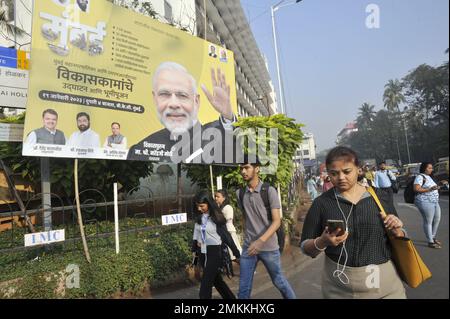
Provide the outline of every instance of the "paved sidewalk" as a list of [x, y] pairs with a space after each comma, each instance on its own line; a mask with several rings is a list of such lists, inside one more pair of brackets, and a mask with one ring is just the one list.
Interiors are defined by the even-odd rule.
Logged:
[[[312, 259], [302, 254], [297, 246], [289, 246], [284, 252], [282, 256], [282, 268], [288, 280], [296, 293], [298, 298], [321, 298], [320, 287], [320, 278], [308, 277], [307, 270], [322, 266], [322, 258]], [[277, 299], [281, 298], [281, 294], [274, 286], [262, 262], [258, 263], [254, 278], [252, 294], [252, 299]], [[150, 298], [157, 299], [198, 299], [199, 287], [199, 283], [188, 287], [175, 286], [152, 290]], [[235, 276], [231, 279], [225, 278], [225, 280], [233, 292], [237, 295], [239, 284], [239, 266], [234, 263]], [[218, 299], [222, 298], [213, 287], [213, 298]], [[306, 286], [308, 287], [308, 291], [301, 290]], [[311, 282], [318, 280], [317, 282]]]

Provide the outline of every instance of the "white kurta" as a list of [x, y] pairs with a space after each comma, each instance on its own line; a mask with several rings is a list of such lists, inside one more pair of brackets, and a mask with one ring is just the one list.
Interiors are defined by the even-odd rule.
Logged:
[[83, 132], [78, 131], [73, 133], [70, 137], [68, 142], [67, 145], [83, 147], [100, 147], [100, 139], [98, 134], [90, 129], [87, 130]]

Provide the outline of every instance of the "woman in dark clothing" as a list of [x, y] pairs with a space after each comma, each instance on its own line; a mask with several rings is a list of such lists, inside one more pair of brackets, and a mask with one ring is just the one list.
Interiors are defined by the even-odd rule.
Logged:
[[241, 257], [239, 251], [236, 247], [230, 234], [226, 228], [226, 220], [223, 214], [220, 210], [210, 194], [205, 190], [196, 195], [194, 201], [198, 211], [202, 214], [197, 218], [194, 230], [194, 239], [201, 244], [204, 253], [200, 255], [200, 264], [204, 267], [199, 294], [200, 299], [212, 299], [212, 287], [215, 287], [223, 299], [236, 299], [234, 294], [223, 280], [221, 272], [221, 268], [223, 265], [223, 254], [222, 245], [224, 244], [229, 247], [237, 258]]
[[[301, 241], [301, 249], [307, 255], [314, 258], [324, 251], [326, 255], [324, 269], [322, 275], [322, 291], [324, 298], [406, 298], [403, 285], [391, 260], [391, 249], [387, 233], [397, 237], [404, 237], [403, 224], [398, 217], [395, 209], [385, 197], [378, 190], [377, 193], [388, 215], [383, 221], [376, 203], [365, 187], [358, 183], [359, 165], [356, 153], [347, 147], [336, 147], [329, 152], [326, 161], [327, 170], [334, 187], [315, 200], [307, 215], [304, 223]], [[326, 225], [331, 225], [331, 220], [340, 220], [343, 229], [337, 228], [332, 230]]]

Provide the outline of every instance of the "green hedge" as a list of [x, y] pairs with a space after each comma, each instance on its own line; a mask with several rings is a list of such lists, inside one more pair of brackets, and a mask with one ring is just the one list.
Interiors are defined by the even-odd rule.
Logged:
[[[153, 287], [185, 271], [191, 259], [190, 247], [193, 225], [189, 223], [183, 225], [167, 227], [160, 227], [158, 231], [151, 231], [128, 234], [121, 237], [120, 255], [115, 254], [114, 238], [94, 239], [89, 240], [89, 246], [92, 264], [88, 264], [84, 256], [81, 242], [77, 243], [75, 249], [68, 250], [61, 245], [54, 247], [50, 250], [43, 248], [37, 248], [17, 253], [1, 253], [0, 258], [0, 299], [5, 298], [107, 298], [117, 293], [138, 294], [147, 286]], [[80, 271], [80, 288], [65, 289], [64, 295], [61, 289], [65, 284], [65, 277], [61, 275], [69, 264], [77, 264]], [[3, 283], [12, 280], [7, 285]], [[14, 293], [9, 289], [14, 287]]]

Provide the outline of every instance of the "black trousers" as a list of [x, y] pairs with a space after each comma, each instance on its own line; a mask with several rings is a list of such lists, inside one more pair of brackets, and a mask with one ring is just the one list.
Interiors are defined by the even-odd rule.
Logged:
[[389, 201], [390, 205], [392, 205], [393, 208], [394, 206], [393, 195], [393, 191], [391, 187], [387, 187], [389, 188], [380, 188], [384, 194], [385, 198]]
[[201, 254], [200, 259], [200, 264], [204, 267], [203, 274], [200, 287], [200, 291], [199, 295], [200, 299], [212, 299], [212, 287], [214, 286], [217, 290], [223, 299], [236, 299], [235, 295], [224, 281], [221, 273], [220, 268], [222, 264], [222, 260], [221, 245], [214, 245], [212, 246], [207, 246], [207, 251], [206, 256], [203, 254]]

